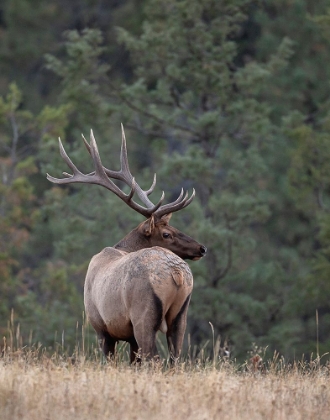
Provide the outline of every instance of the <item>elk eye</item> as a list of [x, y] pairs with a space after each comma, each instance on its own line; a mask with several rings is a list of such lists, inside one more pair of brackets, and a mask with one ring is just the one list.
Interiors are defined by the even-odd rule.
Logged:
[[172, 236], [168, 233], [163, 233], [163, 238], [168, 238]]

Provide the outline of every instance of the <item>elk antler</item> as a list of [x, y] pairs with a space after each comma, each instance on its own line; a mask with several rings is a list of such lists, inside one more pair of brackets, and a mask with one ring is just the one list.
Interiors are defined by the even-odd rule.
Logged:
[[[183, 188], [177, 200], [173, 202], [162, 206], [165, 195], [163, 191], [161, 198], [155, 205], [147, 198], [154, 190], [156, 183], [156, 173], [152, 185], [148, 190], [144, 191], [136, 182], [130, 171], [128, 162], [126, 140], [123, 125], [121, 125], [122, 133], [122, 142], [120, 158], [121, 166], [120, 171], [115, 171], [105, 168], [102, 164], [97, 145], [92, 129], [90, 136], [90, 145], [87, 141], [84, 136], [82, 136], [86, 147], [91, 156], [94, 163], [95, 171], [88, 174], [83, 174], [73, 163], [67, 154], [60, 139], [59, 142], [60, 153], [63, 159], [72, 171], [73, 175], [63, 172], [63, 175], [67, 178], [58, 179], [47, 174], [47, 179], [52, 182], [58, 184], [83, 183], [101, 185], [114, 193], [126, 203], [127, 205], [147, 218], [153, 215], [159, 218], [166, 214], [180, 210], [189, 205], [195, 196], [195, 189], [189, 199], [187, 192], [183, 198], [184, 193]], [[125, 194], [110, 178], [119, 180], [123, 182], [131, 188], [129, 194]], [[131, 199], [136, 192], [141, 201], [146, 207], [142, 206]]]

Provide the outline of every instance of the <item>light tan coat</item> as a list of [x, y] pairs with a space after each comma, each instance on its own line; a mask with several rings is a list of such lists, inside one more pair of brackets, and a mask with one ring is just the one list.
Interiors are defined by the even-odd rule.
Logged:
[[143, 356], [154, 356], [156, 352], [155, 335], [159, 329], [167, 335], [168, 343], [172, 358], [177, 358], [181, 350], [186, 324], [187, 312], [193, 285], [193, 278], [189, 266], [179, 257], [169, 250], [157, 246], [129, 253], [108, 247], [92, 258], [86, 276], [84, 296], [86, 313], [98, 336], [105, 353], [114, 353], [115, 344], [119, 340], [128, 341], [131, 345], [131, 361], [135, 360], [135, 355], [140, 349]]

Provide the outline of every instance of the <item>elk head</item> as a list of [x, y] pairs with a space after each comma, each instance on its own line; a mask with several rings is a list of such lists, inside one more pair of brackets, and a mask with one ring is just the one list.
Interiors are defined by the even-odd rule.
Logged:
[[155, 216], [153, 215], [148, 219], [140, 224], [138, 227], [128, 234], [125, 238], [115, 245], [115, 248], [127, 251], [134, 251], [138, 249], [156, 246], [158, 246], [169, 249], [183, 259], [199, 260], [200, 258], [204, 256], [207, 250], [205, 246], [197, 242], [192, 238], [172, 226], [169, 225], [169, 221], [171, 217], [172, 213], [169, 213], [155, 220]]
[[[196, 241], [168, 224], [173, 212], [178, 211], [188, 206], [192, 201], [195, 195], [195, 189], [190, 197], [182, 189], [178, 198], [174, 201], [168, 204], [162, 205], [165, 196], [164, 191], [160, 199], [156, 204], [152, 203], [148, 197], [154, 190], [156, 183], [156, 173], [151, 188], [145, 191], [137, 184], [129, 169], [127, 154], [126, 140], [123, 126], [121, 125], [122, 130], [121, 165], [120, 171], [115, 171], [105, 168], [102, 164], [97, 145], [92, 130], [90, 137], [90, 143], [83, 137], [84, 142], [87, 149], [91, 156], [94, 163], [95, 170], [88, 174], [83, 174], [73, 163], [65, 151], [60, 138], [59, 140], [60, 154], [72, 171], [73, 175], [63, 172], [65, 178], [59, 179], [53, 177], [47, 174], [47, 179], [52, 182], [58, 184], [83, 183], [101, 185], [114, 193], [126, 203], [130, 207], [142, 215], [147, 219], [115, 245], [115, 248], [130, 252], [149, 247], [158, 246], [169, 249], [183, 259], [187, 259], [198, 260], [206, 254], [207, 248]], [[126, 195], [111, 179], [120, 180], [130, 187], [130, 192]], [[144, 207], [132, 199], [135, 193], [144, 205]]]

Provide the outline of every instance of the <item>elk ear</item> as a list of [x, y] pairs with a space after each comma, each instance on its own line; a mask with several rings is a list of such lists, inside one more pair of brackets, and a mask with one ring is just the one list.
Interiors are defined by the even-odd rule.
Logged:
[[154, 217], [153, 215], [139, 226], [143, 234], [144, 235], [148, 237], [149, 236], [153, 233], [155, 225], [154, 221]]
[[172, 216], [172, 213], [168, 213], [170, 214], [167, 214], [161, 217], [161, 220], [167, 224], [168, 224]]

